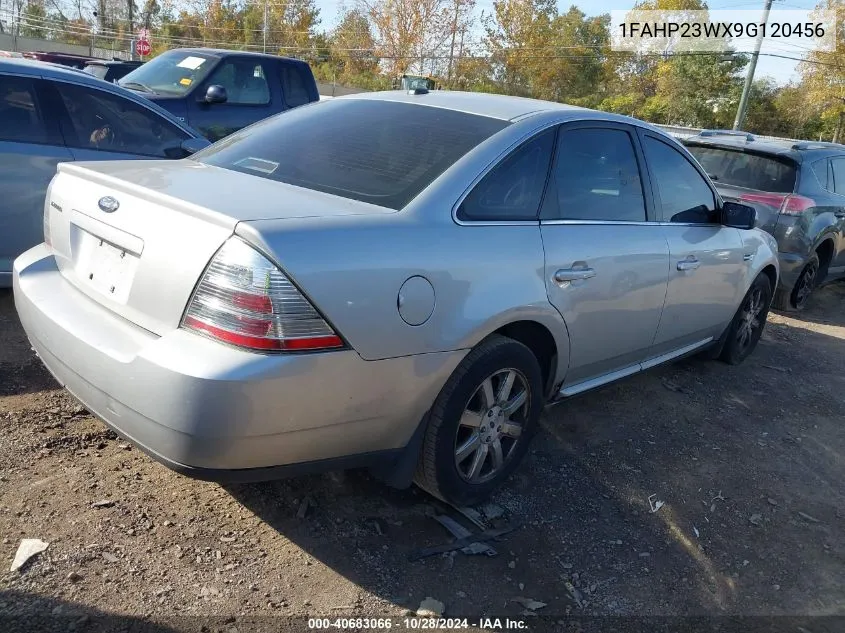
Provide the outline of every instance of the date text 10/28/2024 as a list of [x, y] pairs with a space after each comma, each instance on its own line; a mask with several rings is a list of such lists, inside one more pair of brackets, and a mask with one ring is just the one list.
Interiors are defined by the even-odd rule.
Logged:
[[396, 618], [308, 618], [308, 630], [330, 630], [334, 629], [345, 630], [431, 630], [436, 631], [481, 629], [497, 631], [514, 630], [528, 630], [528, 625], [525, 620], [509, 618], [479, 618], [471, 620], [467, 618], [406, 617]]

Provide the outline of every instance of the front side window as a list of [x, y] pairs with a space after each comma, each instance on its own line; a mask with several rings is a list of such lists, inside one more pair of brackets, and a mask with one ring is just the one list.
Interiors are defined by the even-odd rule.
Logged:
[[177, 49], [158, 56], [140, 66], [118, 81], [121, 86], [143, 92], [179, 96], [186, 94], [192, 87], [201, 82], [208, 76], [218, 59], [217, 57], [195, 52], [185, 52]]
[[645, 155], [649, 165], [652, 178], [652, 183], [658, 194], [663, 219], [670, 222], [712, 223], [716, 222], [716, 204], [714, 195], [706, 180], [682, 153], [668, 144], [651, 136], [646, 136], [644, 142]]
[[397, 210], [402, 208], [459, 159], [479, 144], [508, 125], [507, 121], [429, 106], [378, 100], [343, 98], [300, 107], [262, 121], [227, 137], [192, 157], [202, 163]]
[[543, 132], [523, 144], [507, 156], [482, 179], [465, 199], [458, 210], [458, 217], [463, 220], [536, 220], [546, 181], [554, 142], [555, 130], [551, 129]]
[[209, 85], [220, 85], [226, 90], [227, 96], [226, 103], [236, 105], [267, 105], [270, 101], [270, 90], [262, 64], [253, 60], [245, 59], [231, 58], [222, 62], [215, 70], [209, 79]]
[[36, 95], [35, 83], [31, 78], [0, 75], [0, 141], [7, 141], [33, 143], [46, 143], [50, 141], [43, 114], [38, 106], [38, 101]]
[[639, 169], [631, 136], [626, 130], [607, 128], [584, 128], [564, 131], [560, 134], [555, 162], [543, 212], [544, 219], [558, 219], [623, 222], [642, 222], [646, 220], [645, 204]]
[[177, 147], [190, 136], [153, 111], [123, 97], [103, 91], [71, 84], [55, 83], [56, 87], [67, 110], [71, 128], [64, 130], [68, 146], [87, 149], [143, 155], [165, 158], [167, 150]]

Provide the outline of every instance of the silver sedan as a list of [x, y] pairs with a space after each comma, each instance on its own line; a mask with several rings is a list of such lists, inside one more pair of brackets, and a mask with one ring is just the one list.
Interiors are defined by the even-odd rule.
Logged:
[[503, 96], [420, 91], [361, 94], [309, 105], [255, 124], [184, 160], [60, 164], [45, 201], [44, 243], [19, 256], [14, 265], [15, 304], [34, 349], [59, 382], [110, 427], [173, 469], [210, 480], [261, 480], [316, 469], [368, 467], [394, 486], [416, 483], [450, 502], [478, 502], [503, 482], [522, 460], [544, 405], [689, 354], [703, 353], [736, 365], [753, 351], [764, 326], [779, 270], [773, 238], [754, 227], [754, 209], [722, 201], [705, 174], [683, 147], [653, 127], [630, 118], [545, 102]]

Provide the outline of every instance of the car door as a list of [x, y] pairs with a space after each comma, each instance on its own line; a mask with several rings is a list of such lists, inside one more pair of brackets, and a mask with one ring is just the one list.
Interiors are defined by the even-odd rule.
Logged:
[[570, 362], [562, 394], [567, 395], [637, 371], [640, 362], [648, 356], [657, 330], [666, 293], [669, 250], [664, 232], [652, 216], [651, 201], [645, 194], [641, 155], [633, 128], [623, 124], [587, 122], [562, 126], [558, 136], [554, 161], [541, 213], [541, 230], [545, 254], [545, 273], [548, 297], [566, 321], [570, 340]]
[[841, 275], [845, 270], [845, 156], [831, 158], [829, 162], [834, 201], [837, 208], [834, 212], [837, 223], [837, 251], [834, 255], [829, 270], [830, 275]]
[[742, 282], [747, 261], [740, 230], [720, 225], [719, 199], [705, 175], [672, 140], [652, 133], [640, 132], [662, 230], [668, 242], [671, 260], [665, 306], [654, 343], [654, 354], [658, 355], [687, 347], [693, 348], [719, 336], [731, 320], [743, 295]]
[[129, 98], [94, 87], [55, 80], [47, 83], [57, 106], [58, 118], [63, 134], [75, 160], [107, 160], [153, 158], [181, 158], [180, 145], [191, 136], [153, 110]]
[[[273, 67], [270, 61], [258, 57], [230, 56], [223, 59], [199, 88], [193, 92], [199, 96], [189, 102], [189, 123], [213, 142], [238, 130], [284, 109], [277, 81], [268, 81]], [[201, 100], [210, 85], [220, 85], [226, 90], [227, 100], [223, 103], [206, 103]]]
[[12, 262], [21, 253], [43, 241], [43, 208], [46, 190], [54, 174], [58, 163], [74, 159], [64, 144], [55, 117], [49, 110], [43, 98], [41, 90], [43, 79], [0, 73], [0, 193], [0, 286], [8, 285], [11, 279]]

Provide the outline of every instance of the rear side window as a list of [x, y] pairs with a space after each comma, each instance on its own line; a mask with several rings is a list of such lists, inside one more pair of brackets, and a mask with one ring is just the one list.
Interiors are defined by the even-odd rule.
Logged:
[[508, 125], [506, 121], [439, 108], [405, 103], [363, 99], [336, 99], [294, 109], [251, 126], [194, 155], [194, 159], [203, 163], [398, 210], [403, 207], [460, 158], [483, 141]]
[[698, 161], [714, 182], [750, 189], [779, 193], [793, 193], [796, 182], [796, 171], [794, 163], [788, 159], [722, 148], [695, 146], [688, 146], [689, 151]]
[[658, 193], [663, 219], [667, 221], [701, 223], [715, 222], [715, 199], [712, 191], [706, 181], [688, 159], [679, 151], [668, 144], [653, 137], [647, 135], [644, 140], [644, 149], [652, 176], [652, 182]]
[[305, 104], [310, 102], [311, 100], [303, 74], [303, 70], [298, 65], [281, 63], [279, 65], [284, 99], [289, 107], [294, 107]]
[[567, 130], [560, 134], [556, 159], [543, 213], [544, 219], [564, 219], [594, 221], [641, 222], [646, 220], [645, 203], [638, 165], [631, 137], [627, 131], [608, 128]]
[[833, 185], [832, 189], [835, 193], [845, 195], [845, 158], [835, 158], [831, 160]]
[[270, 91], [262, 64], [249, 59], [233, 58], [228, 58], [219, 65], [208, 80], [208, 85], [220, 85], [226, 90], [227, 96], [226, 103], [232, 105], [267, 105], [270, 101]]
[[554, 128], [541, 133], [519, 147], [506, 157], [483, 178], [465, 199], [458, 210], [458, 217], [463, 220], [536, 220], [547, 176], [553, 148], [555, 133]]
[[100, 79], [104, 79], [105, 81], [108, 71], [108, 67], [102, 65], [98, 65], [87, 65], [83, 70], [87, 73], [92, 75]]
[[51, 142], [50, 136], [46, 127], [43, 113], [38, 106], [34, 81], [30, 78], [0, 75], [0, 141], [9, 141], [31, 143], [46, 143]]
[[834, 187], [831, 176], [831, 172], [827, 159], [822, 159], [812, 164], [812, 168], [821, 186], [828, 191], [833, 191]]

